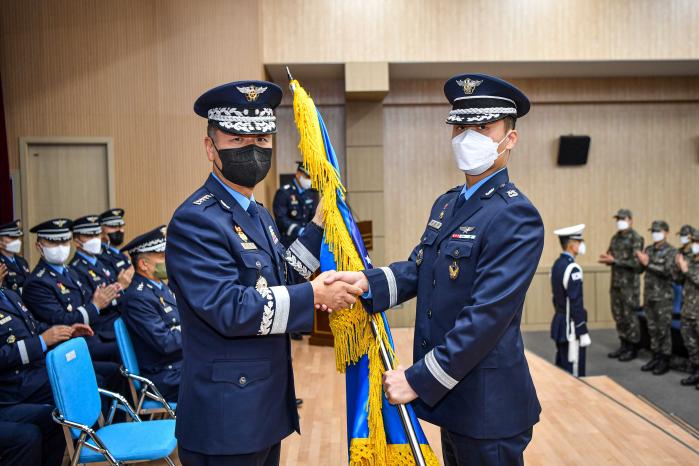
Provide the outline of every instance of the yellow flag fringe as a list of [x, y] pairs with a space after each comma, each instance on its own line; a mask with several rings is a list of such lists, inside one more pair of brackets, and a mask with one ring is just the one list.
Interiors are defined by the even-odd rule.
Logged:
[[[362, 306], [359, 302], [353, 308], [335, 311], [329, 316], [330, 326], [334, 336], [336, 368], [341, 373], [345, 373], [347, 366], [356, 363], [365, 353], [369, 357], [369, 378], [368, 415], [369, 438], [358, 443], [356, 438], [350, 446], [350, 465], [355, 466], [396, 464], [400, 465], [409, 463], [391, 460], [405, 455], [403, 449], [407, 448], [408, 456], [413, 459], [408, 446], [387, 445], [382, 414], [382, 375], [384, 371], [379, 353], [379, 342], [383, 341], [393, 360], [397, 362], [380, 315], [370, 315]], [[346, 191], [340, 180], [339, 174], [327, 159], [324, 142], [315, 105], [312, 99], [296, 80], [292, 80], [294, 117], [300, 136], [299, 149], [303, 156], [303, 161], [310, 174], [313, 187], [318, 190], [323, 200], [322, 205], [326, 242], [335, 259], [338, 270], [353, 271], [364, 271], [364, 264], [358, 253], [337, 206], [338, 195], [344, 200]], [[421, 448], [430, 452], [428, 464], [439, 465], [428, 445]], [[369, 319], [375, 319], [379, 333], [375, 338], [372, 333]]]

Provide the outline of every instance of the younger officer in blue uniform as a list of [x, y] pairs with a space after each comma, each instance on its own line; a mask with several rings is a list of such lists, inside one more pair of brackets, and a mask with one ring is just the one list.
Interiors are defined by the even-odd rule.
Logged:
[[22, 245], [21, 239], [23, 235], [19, 219], [14, 221], [0, 226], [0, 268], [5, 267], [7, 271], [4, 281], [0, 281], [0, 285], [21, 295], [23, 286], [26, 279], [30, 272], [27, 261], [19, 255]]
[[408, 260], [363, 272], [339, 272], [325, 282], [341, 279], [371, 291], [365, 299], [365, 307], [372, 312], [382, 311], [417, 296], [413, 366], [384, 373], [384, 389], [391, 404], [412, 402], [418, 416], [441, 427], [445, 465], [523, 465], [523, 453], [532, 436], [532, 427], [539, 419], [540, 407], [524, 353], [520, 325], [525, 295], [537, 267], [543, 247], [543, 224], [536, 207], [509, 181], [506, 165], [518, 138], [514, 120], [528, 113], [530, 105], [525, 95], [509, 83], [488, 75], [470, 74], [455, 77], [446, 82], [444, 90], [453, 107], [446, 123], [454, 125], [452, 145], [457, 166], [466, 174], [466, 183], [443, 194], [434, 203], [424, 232]]
[[274, 84], [262, 81], [240, 81], [219, 86], [203, 94], [194, 105], [195, 112], [208, 120], [207, 136], [204, 140], [205, 150], [213, 168], [209, 178], [176, 210], [168, 227], [166, 258], [169, 282], [176, 296], [182, 322], [183, 361], [176, 432], [181, 460], [186, 465], [275, 465], [279, 463], [281, 440], [299, 428], [291, 361], [289, 332], [311, 331], [315, 304], [323, 303], [336, 310], [350, 306], [361, 290], [349, 284], [336, 288], [322, 284], [327, 275], [322, 275], [311, 283], [304, 282], [319, 266], [320, 246], [323, 232], [318, 214], [298, 239], [287, 249], [280, 243], [278, 230], [270, 213], [253, 199], [253, 189], [267, 174], [271, 164], [272, 134], [277, 131], [274, 110], [281, 100], [282, 90]]
[[551, 325], [551, 337], [556, 344], [557, 350], [555, 364], [575, 376], [585, 376], [586, 348], [592, 343], [586, 326], [587, 314], [583, 304], [583, 272], [581, 266], [575, 262], [576, 256], [585, 254], [585, 245], [583, 241], [584, 223], [554, 231], [559, 238], [563, 252], [555, 262], [551, 271], [551, 282], [554, 308], [555, 312]]
[[[72, 226], [73, 238], [76, 248], [74, 256], [70, 263], [70, 267], [77, 275], [82, 284], [86, 287], [90, 297], [100, 287], [114, 284], [118, 284], [118, 291], [128, 288], [132, 277], [126, 277], [124, 273], [117, 275], [111, 270], [109, 266], [100, 259], [102, 251], [101, 234], [101, 228], [98, 222], [98, 215], [88, 215], [74, 220]], [[119, 298], [112, 301], [109, 305], [100, 310], [98, 317], [92, 326], [101, 341], [114, 346], [114, 352], [118, 350], [116, 346], [114, 328], [114, 322], [120, 316], [119, 307]]]
[[101, 227], [102, 249], [100, 260], [109, 265], [110, 269], [115, 276], [119, 276], [123, 273], [130, 282], [134, 272], [131, 262], [127, 255], [120, 251], [118, 248], [123, 242], [125, 225], [124, 218], [124, 210], [120, 208], [114, 208], [106, 211], [99, 215], [99, 223]]
[[273, 203], [273, 211], [277, 226], [281, 234], [281, 243], [288, 248], [303, 231], [308, 223], [313, 219], [319, 202], [319, 193], [311, 187], [311, 179], [302, 162], [297, 162], [297, 169], [294, 180], [290, 183], [280, 188], [275, 195]]
[[[30, 231], [37, 234], [37, 241], [36, 245], [42, 256], [24, 286], [23, 299], [36, 318], [44, 323], [71, 325], [75, 323], [93, 324], [97, 322], [100, 310], [108, 306], [118, 296], [119, 286], [115, 284], [96, 288], [91, 294], [72, 269], [66, 265], [70, 251], [70, 246], [72, 222], [68, 219], [59, 218], [50, 220], [35, 226]], [[93, 360], [102, 361], [115, 361], [118, 353], [115, 344], [102, 342], [99, 337], [95, 336], [86, 339]]]
[[45, 354], [48, 349], [61, 342], [77, 336], [93, 335], [89, 326], [77, 323], [71, 326], [61, 325], [50, 326], [35, 319], [18, 294], [10, 290], [0, 288], [0, 463], [4, 465], [61, 465], [65, 444], [61, 426], [52, 421], [50, 414], [54, 404], [45, 364]]
[[122, 298], [122, 314], [131, 336], [142, 375], [154, 382], [161, 394], [169, 401], [177, 401], [179, 389], [182, 360], [182, 345], [180, 321], [175, 295], [163, 280], [167, 279], [165, 263], [165, 251], [166, 243], [164, 225], [135, 238], [123, 248], [130, 255], [132, 262], [137, 270], [134, 279]]

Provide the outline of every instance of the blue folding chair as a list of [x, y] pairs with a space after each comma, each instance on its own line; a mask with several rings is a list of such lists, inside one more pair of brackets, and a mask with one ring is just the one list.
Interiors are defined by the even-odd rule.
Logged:
[[152, 420], [154, 414], [165, 414], [175, 420], [176, 415], [175, 412], [176, 406], [176, 402], [168, 402], [160, 393], [152, 381], [146, 378], [141, 376], [138, 363], [134, 349], [127, 327], [120, 317], [114, 323], [114, 328], [117, 342], [123, 364], [121, 368], [122, 374], [128, 378], [134, 404], [138, 415], [150, 415]]
[[[142, 421], [122, 395], [98, 388], [91, 358], [84, 338], [76, 338], [65, 342], [48, 352], [46, 359], [47, 369], [56, 407], [53, 413], [53, 419], [64, 427], [72, 465], [107, 461], [110, 465], [121, 465], [125, 463], [163, 459], [170, 465], [175, 466], [168, 456], [175, 450], [177, 443], [175, 436], [175, 420]], [[101, 394], [112, 399], [112, 409], [105, 426], [101, 412]], [[133, 422], [110, 423], [117, 405], [129, 415]]]

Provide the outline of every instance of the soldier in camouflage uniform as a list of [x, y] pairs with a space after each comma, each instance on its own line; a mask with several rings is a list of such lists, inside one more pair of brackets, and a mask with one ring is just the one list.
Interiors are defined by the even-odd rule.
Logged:
[[[681, 228], [678, 233], [680, 241], [680, 246], [678, 249], [678, 253], [682, 255], [686, 261], [692, 261], [693, 255], [691, 248], [692, 244], [692, 235], [695, 229], [690, 225], [685, 224]], [[677, 261], [674, 265], [674, 276], [675, 282], [681, 285], [684, 283], [685, 278], [685, 274], [680, 271]]]
[[617, 221], [618, 232], [613, 236], [607, 253], [600, 256], [599, 262], [612, 267], [610, 294], [612, 311], [621, 344], [617, 350], [608, 354], [609, 358], [617, 358], [623, 362], [633, 360], [636, 356], [636, 345], [640, 340], [641, 335], [639, 321], [634, 311], [639, 307], [640, 295], [640, 275], [643, 269], [635, 252], [643, 250], [643, 238], [632, 227], [633, 220], [631, 211], [627, 209], [620, 209], [614, 217]]
[[647, 247], [644, 252], [636, 253], [645, 270], [644, 291], [644, 306], [651, 343], [653, 358], [640, 369], [644, 371], [653, 371], [654, 375], [663, 375], [670, 369], [669, 365], [672, 347], [671, 342], [671, 325], [674, 293], [672, 284], [677, 252], [667, 241], [669, 226], [665, 221], [657, 220], [652, 223], [650, 230], [652, 232], [653, 244]]
[[681, 385], [695, 385], [699, 390], [699, 230], [694, 228], [690, 236], [689, 258], [683, 253], [676, 255], [676, 264], [684, 279], [683, 298], [683, 305], [681, 315], [681, 334], [689, 355], [689, 359], [693, 372], [689, 377], [682, 379]]

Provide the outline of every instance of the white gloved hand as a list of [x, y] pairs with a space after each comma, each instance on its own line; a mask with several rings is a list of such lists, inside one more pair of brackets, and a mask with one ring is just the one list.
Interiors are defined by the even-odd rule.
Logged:
[[584, 334], [579, 337], [580, 342], [580, 347], [585, 347], [590, 346], [592, 342], [589, 333]]

